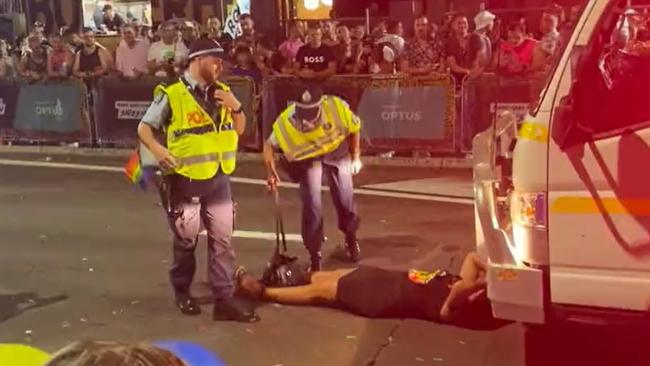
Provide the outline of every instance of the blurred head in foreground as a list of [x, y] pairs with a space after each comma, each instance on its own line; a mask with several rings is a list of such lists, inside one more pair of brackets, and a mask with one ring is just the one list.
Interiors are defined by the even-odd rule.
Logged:
[[101, 342], [84, 341], [77, 342], [65, 347], [54, 354], [49, 362], [43, 366], [188, 366], [171, 352], [154, 346], [139, 344], [131, 344], [111, 342]]

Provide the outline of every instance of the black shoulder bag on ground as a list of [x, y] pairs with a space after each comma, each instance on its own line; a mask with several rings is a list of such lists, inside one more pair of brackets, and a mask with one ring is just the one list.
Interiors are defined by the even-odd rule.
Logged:
[[305, 285], [310, 283], [310, 279], [309, 272], [306, 265], [300, 263], [297, 257], [288, 255], [288, 251], [286, 243], [286, 236], [284, 230], [283, 220], [279, 198], [279, 194], [276, 190], [275, 194], [275, 218], [276, 246], [273, 254], [265, 269], [262, 281], [265, 286], [274, 287], [289, 287]]

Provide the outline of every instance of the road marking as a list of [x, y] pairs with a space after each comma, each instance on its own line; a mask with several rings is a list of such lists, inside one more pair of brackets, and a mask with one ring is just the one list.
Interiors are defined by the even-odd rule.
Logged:
[[[462, 198], [446, 197], [424, 194], [405, 193], [372, 189], [367, 189], [359, 188], [354, 190], [354, 194], [380, 197], [405, 199], [426, 201], [452, 203], [466, 205], [474, 205], [474, 200], [470, 198]], [[0, 165], [9, 166], [27, 167], [50, 168], [66, 169], [88, 171], [111, 172], [123, 173], [123, 168], [120, 167], [67, 163], [31, 161], [4, 159], [0, 159]], [[232, 177], [231, 182], [236, 183], [266, 186], [266, 180], [241, 177]], [[299, 188], [298, 184], [293, 183], [281, 182], [279, 187], [288, 188]], [[322, 188], [326, 191], [329, 190], [327, 186]]]
[[[233, 236], [238, 238], [253, 239], [265, 240], [274, 241], [276, 238], [276, 233], [272, 232], [250, 231], [246, 230], [234, 230]], [[302, 242], [302, 236], [298, 234], [285, 234], [286, 242]], [[207, 236], [207, 230], [202, 230], [199, 235], [202, 236]]]

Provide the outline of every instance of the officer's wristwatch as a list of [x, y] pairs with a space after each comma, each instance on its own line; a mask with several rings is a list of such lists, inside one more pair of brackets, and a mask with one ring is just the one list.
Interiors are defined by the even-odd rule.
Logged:
[[233, 110], [232, 113], [235, 114], [239, 114], [243, 113], [243, 105], [239, 105], [241, 106], [236, 110]]

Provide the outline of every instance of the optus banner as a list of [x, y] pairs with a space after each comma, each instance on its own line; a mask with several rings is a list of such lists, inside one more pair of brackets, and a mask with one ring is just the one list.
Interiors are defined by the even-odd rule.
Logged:
[[78, 131], [81, 126], [81, 115], [83, 100], [77, 84], [69, 83], [61, 84], [41, 84], [21, 85], [18, 99], [17, 110], [13, 127], [15, 129], [62, 133], [69, 133]]
[[376, 138], [420, 139], [425, 138], [431, 140], [444, 140], [445, 124], [446, 88], [442, 86], [407, 87], [401, 88], [397, 86], [369, 89], [364, 92], [358, 107], [358, 113], [362, 120], [370, 122], [364, 125], [363, 136], [371, 139]]

